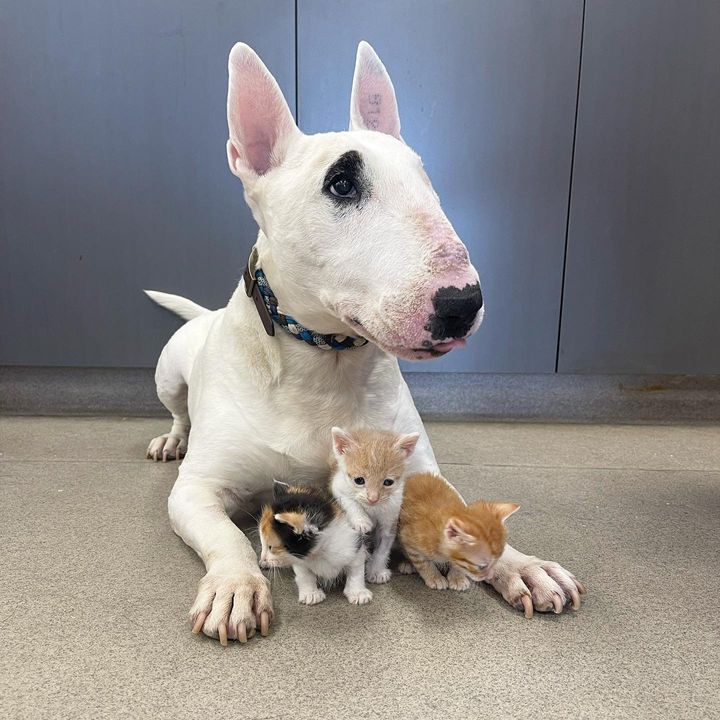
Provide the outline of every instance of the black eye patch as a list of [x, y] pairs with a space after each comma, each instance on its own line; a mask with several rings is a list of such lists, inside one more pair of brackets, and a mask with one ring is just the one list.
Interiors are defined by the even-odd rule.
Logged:
[[364, 162], [360, 154], [356, 151], [348, 151], [338, 158], [327, 170], [323, 182], [323, 192], [328, 197], [339, 207], [344, 207], [350, 204], [356, 204], [361, 200], [367, 199], [370, 189], [365, 173]]

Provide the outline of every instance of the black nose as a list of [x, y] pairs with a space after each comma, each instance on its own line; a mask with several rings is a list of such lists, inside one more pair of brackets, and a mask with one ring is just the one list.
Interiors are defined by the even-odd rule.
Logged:
[[483, 305], [483, 299], [479, 283], [472, 285], [468, 284], [463, 289], [452, 286], [438, 289], [433, 299], [434, 314], [430, 316], [429, 329], [434, 340], [464, 337], [469, 331], [479, 311]]

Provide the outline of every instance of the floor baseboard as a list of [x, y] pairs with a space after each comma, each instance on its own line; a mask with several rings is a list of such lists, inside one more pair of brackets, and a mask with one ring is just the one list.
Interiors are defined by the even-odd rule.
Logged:
[[[720, 376], [653, 375], [459, 374], [422, 372], [405, 374], [419, 411], [425, 419], [455, 421], [522, 421], [652, 423], [681, 422], [720, 422]], [[167, 412], [156, 397], [152, 368], [86, 368], [0, 367], [0, 413], [7, 415], [94, 415], [165, 416]]]

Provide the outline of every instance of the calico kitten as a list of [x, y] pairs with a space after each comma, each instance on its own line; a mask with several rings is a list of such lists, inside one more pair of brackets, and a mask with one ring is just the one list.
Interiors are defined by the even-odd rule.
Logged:
[[415, 448], [420, 433], [400, 435], [393, 432], [381, 431], [363, 428], [347, 431], [334, 427], [332, 433], [335, 464], [331, 478], [331, 491], [346, 514], [351, 525], [359, 532], [364, 534], [375, 528], [374, 552], [367, 562], [366, 574], [367, 580], [372, 583], [385, 583], [391, 578], [391, 572], [387, 566], [391, 548], [395, 538], [398, 518], [402, 501], [405, 476], [406, 461]]
[[299, 601], [310, 606], [325, 600], [325, 593], [318, 585], [318, 580], [329, 583], [345, 572], [346, 578], [344, 593], [351, 604], [367, 604], [372, 598], [372, 592], [365, 587], [364, 572], [366, 553], [361, 534], [352, 528], [345, 514], [328, 492], [310, 487], [293, 487], [275, 482], [273, 503], [264, 507], [259, 522], [262, 566], [292, 566], [299, 592]]
[[[504, 523], [520, 506], [514, 503], [494, 503], [481, 501], [465, 505], [459, 495], [442, 477], [427, 473], [414, 475], [407, 479], [401, 511], [398, 534], [403, 551], [410, 562], [401, 564], [399, 571], [408, 575], [416, 570], [429, 588], [465, 590], [471, 586], [471, 580], [478, 581], [491, 579], [494, 564], [503, 552], [507, 534]], [[450, 565], [447, 577], [440, 572], [437, 565]]]

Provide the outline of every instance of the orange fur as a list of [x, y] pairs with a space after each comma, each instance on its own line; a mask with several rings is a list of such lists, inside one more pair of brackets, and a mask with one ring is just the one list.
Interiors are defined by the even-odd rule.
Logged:
[[[481, 501], [466, 506], [455, 491], [439, 476], [426, 473], [411, 476], [407, 481], [401, 510], [398, 537], [407, 556], [426, 582], [433, 587], [448, 587], [436, 576], [438, 564], [449, 564], [475, 581], [488, 579], [491, 575], [493, 565], [503, 552], [507, 535], [504, 520], [520, 506], [512, 503], [493, 503]], [[425, 576], [432, 577], [434, 585]], [[478, 565], [486, 566], [479, 570]]]

